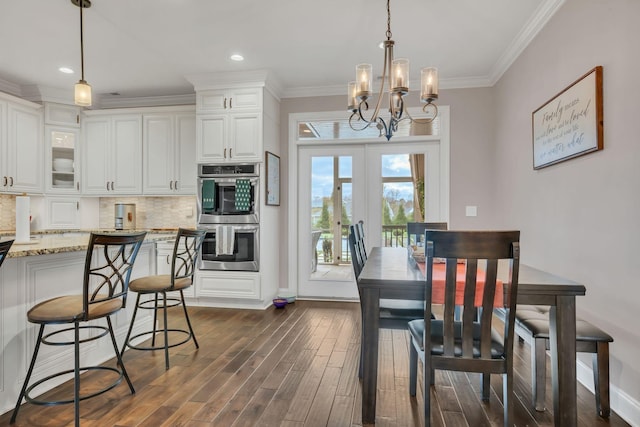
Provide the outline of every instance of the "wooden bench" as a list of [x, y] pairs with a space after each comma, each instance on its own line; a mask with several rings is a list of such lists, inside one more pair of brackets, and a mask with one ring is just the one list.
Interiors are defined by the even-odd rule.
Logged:
[[[518, 305], [516, 315], [515, 333], [531, 345], [532, 391], [534, 404], [537, 411], [544, 411], [545, 392], [546, 386], [546, 352], [549, 348], [549, 306]], [[598, 415], [607, 419], [610, 414], [609, 372], [609, 343], [613, 342], [613, 338], [605, 332], [585, 320], [577, 319], [576, 324], [576, 352], [593, 353], [593, 367], [595, 396]]]

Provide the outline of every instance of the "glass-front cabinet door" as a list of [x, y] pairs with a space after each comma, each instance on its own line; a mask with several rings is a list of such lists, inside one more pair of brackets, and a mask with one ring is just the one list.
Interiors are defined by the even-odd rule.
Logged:
[[79, 134], [78, 129], [70, 128], [64, 128], [53, 126], [46, 126], [47, 150], [47, 158], [46, 162], [47, 180], [47, 190], [55, 193], [76, 194], [80, 194], [80, 184], [79, 179], [80, 175], [79, 166]]

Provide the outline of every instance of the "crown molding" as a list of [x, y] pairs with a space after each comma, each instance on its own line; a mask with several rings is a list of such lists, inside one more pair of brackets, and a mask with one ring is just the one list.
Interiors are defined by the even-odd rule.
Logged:
[[163, 96], [135, 97], [125, 98], [118, 96], [107, 97], [103, 96], [99, 96], [94, 104], [94, 108], [101, 109], [144, 107], [172, 106], [179, 105], [195, 105], [196, 101], [195, 93], [189, 94]]
[[542, 29], [552, 17], [565, 2], [565, 0], [546, 0], [541, 3], [529, 22], [524, 26], [505, 51], [494, 65], [488, 77], [491, 86], [495, 85], [503, 75]]
[[193, 85], [196, 92], [203, 90], [213, 90], [248, 87], [263, 87], [270, 91], [279, 100], [283, 91], [281, 84], [272, 72], [265, 70], [254, 70], [250, 71], [216, 72], [193, 74], [184, 76]]
[[20, 97], [21, 95], [21, 89], [20, 85], [16, 84], [0, 78], [0, 91], [16, 96]]

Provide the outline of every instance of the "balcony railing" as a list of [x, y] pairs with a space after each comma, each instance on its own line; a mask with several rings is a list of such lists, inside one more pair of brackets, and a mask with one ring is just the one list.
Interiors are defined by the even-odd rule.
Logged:
[[[321, 230], [321, 235], [316, 245], [316, 252], [318, 256], [318, 263], [333, 264], [335, 260], [333, 256], [340, 255], [340, 264], [347, 264], [351, 263], [351, 259], [348, 242], [349, 225], [341, 225], [341, 252], [337, 254], [333, 246], [333, 234], [330, 229]], [[383, 246], [390, 247], [402, 247], [406, 246], [407, 238], [407, 234], [406, 225], [384, 225], [382, 228], [382, 234], [381, 239]]]

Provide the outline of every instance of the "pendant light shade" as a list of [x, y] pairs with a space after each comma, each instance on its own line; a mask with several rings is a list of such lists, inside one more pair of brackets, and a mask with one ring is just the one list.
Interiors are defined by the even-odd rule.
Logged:
[[75, 104], [79, 106], [92, 106], [92, 96], [91, 87], [85, 80], [81, 80], [75, 84], [75, 88], [74, 99]]
[[73, 4], [79, 7], [80, 11], [80, 36], [81, 58], [81, 79], [75, 84], [74, 99], [75, 104], [79, 106], [87, 107], [92, 105], [92, 90], [90, 85], [86, 81], [84, 77], [84, 58], [83, 35], [83, 9], [91, 6], [90, 0], [70, 0]]

